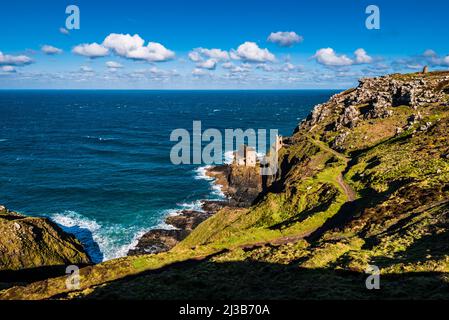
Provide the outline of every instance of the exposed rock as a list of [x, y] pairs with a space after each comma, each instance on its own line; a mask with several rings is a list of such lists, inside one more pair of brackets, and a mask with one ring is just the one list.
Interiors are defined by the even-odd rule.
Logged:
[[417, 112], [417, 113], [410, 116], [407, 120], [409, 125], [411, 125], [415, 124], [420, 121], [422, 120], [422, 116], [420, 112]]
[[358, 109], [357, 109], [352, 105], [346, 108], [345, 108], [344, 112], [340, 119], [340, 123], [343, 125], [351, 128], [354, 127], [359, 119], [358, 117], [360, 113]]
[[165, 220], [166, 223], [172, 225], [177, 228], [190, 231], [197, 227], [198, 225], [209, 217], [210, 217], [210, 214], [204, 212], [191, 210], [183, 210], [177, 215], [172, 215], [168, 216]]
[[134, 249], [129, 250], [128, 256], [135, 255], [146, 254], [150, 254], [168, 251], [175, 246], [178, 242], [183, 240], [190, 232], [186, 230], [180, 230], [176, 229], [172, 230], [162, 229], [155, 229], [151, 230], [141, 237], [137, 245]]
[[359, 122], [360, 118], [366, 119], [387, 118], [392, 116], [394, 111], [394, 107], [405, 105], [415, 109], [434, 103], [441, 101], [444, 96], [447, 85], [449, 81], [449, 76], [428, 77], [424, 74], [417, 75], [412, 79], [399, 75], [395, 74], [381, 77], [360, 79], [358, 87], [335, 95], [326, 103], [316, 105], [311, 113], [306, 120], [301, 122], [295, 130], [296, 133], [302, 128], [310, 130], [334, 113], [339, 115], [333, 124], [327, 126], [327, 130], [339, 131], [344, 127], [352, 128]]
[[350, 133], [346, 131], [337, 136], [332, 143], [332, 148], [339, 150], [341, 149], [341, 146], [344, 142], [349, 134]]
[[426, 131], [432, 126], [432, 122], [426, 122], [426, 123], [420, 126], [419, 130], [422, 131]]
[[395, 135], [398, 135], [402, 133], [403, 131], [403, 129], [399, 127], [397, 127], [395, 131]]
[[215, 183], [221, 186], [224, 194], [230, 199], [229, 204], [233, 206], [242, 207], [246, 207], [250, 206], [262, 190], [262, 177], [260, 174], [259, 168], [225, 164], [223, 165], [213, 167], [207, 170], [206, 174], [211, 177], [216, 179]]
[[210, 215], [211, 215], [215, 213], [221, 209], [226, 206], [230, 206], [230, 205], [229, 201], [208, 200], [202, 200], [201, 203], [202, 210]]
[[80, 242], [73, 236], [66, 233], [54, 223], [48, 219], [44, 218], [27, 217], [11, 211], [7, 210], [4, 206], [0, 206], [0, 270], [17, 270], [51, 266], [72, 265], [70, 264], [81, 265], [90, 264], [91, 261]]

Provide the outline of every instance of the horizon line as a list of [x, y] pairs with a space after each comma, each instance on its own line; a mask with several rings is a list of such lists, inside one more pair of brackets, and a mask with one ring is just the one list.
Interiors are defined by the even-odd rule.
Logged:
[[115, 89], [99, 88], [0, 88], [0, 92], [3, 91], [301, 91], [312, 90], [317, 91], [322, 90], [337, 91], [342, 90], [346, 90], [349, 88], [309, 88], [287, 89], [278, 89], [274, 88], [264, 89], [236, 89], [232, 88], [228, 89], [129, 89], [119, 88]]

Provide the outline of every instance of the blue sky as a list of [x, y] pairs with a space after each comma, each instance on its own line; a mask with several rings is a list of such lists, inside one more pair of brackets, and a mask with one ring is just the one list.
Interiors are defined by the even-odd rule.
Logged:
[[[25, 88], [186, 89], [290, 89], [313, 88], [345, 88], [355, 85], [359, 77], [380, 75], [393, 72], [416, 72], [426, 65], [433, 69], [449, 69], [449, 28], [446, 21], [449, 10], [449, 2], [442, 0], [412, 1], [357, 0], [327, 1], [279, 1], [229, 0], [220, 2], [212, 1], [128, 1], [38, 1], [3, 2], [0, 14], [0, 88]], [[67, 15], [64, 10], [72, 3], [80, 8], [80, 29], [64, 31]], [[368, 30], [364, 24], [368, 15], [364, 12], [368, 5], [376, 5], [380, 10], [380, 30]]]

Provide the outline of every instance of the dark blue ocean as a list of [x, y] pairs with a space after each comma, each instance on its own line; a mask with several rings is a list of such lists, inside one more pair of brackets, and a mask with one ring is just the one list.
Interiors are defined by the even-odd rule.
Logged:
[[25, 214], [47, 216], [80, 238], [96, 261], [124, 256], [140, 235], [151, 228], [164, 227], [164, 217], [175, 210], [196, 207], [200, 199], [217, 199], [223, 195], [202, 174], [201, 165], [173, 165], [170, 160], [170, 149], [176, 143], [169, 140], [171, 131], [178, 128], [192, 129], [192, 120], [202, 120], [202, 130], [209, 128], [278, 129], [281, 135], [290, 135], [298, 122], [306, 116], [315, 104], [325, 102], [335, 91], [304, 91], [18, 91], [0, 91], [0, 203], [11, 209]]

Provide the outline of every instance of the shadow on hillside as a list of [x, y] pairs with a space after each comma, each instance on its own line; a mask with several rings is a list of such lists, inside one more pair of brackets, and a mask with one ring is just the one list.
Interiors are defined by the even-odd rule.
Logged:
[[[61, 276], [66, 275], [66, 269], [68, 265], [58, 265], [54, 266], [47, 266], [17, 270], [6, 270], [0, 271], [0, 290], [2, 290], [13, 286], [20, 285], [24, 285], [43, 280], [47, 279]], [[76, 265], [80, 268], [87, 266], [88, 265]]]
[[317, 240], [326, 232], [330, 230], [342, 228], [355, 219], [360, 217], [365, 209], [373, 207], [387, 200], [389, 196], [402, 187], [410, 183], [411, 179], [405, 179], [391, 183], [386, 191], [379, 193], [372, 189], [366, 189], [359, 192], [361, 196], [360, 198], [350, 202], [345, 203], [335, 215], [330, 218], [320, 227], [309, 236], [307, 240], [312, 242]]
[[365, 282], [368, 275], [354, 272], [342, 272], [326, 269], [310, 269], [300, 268], [296, 265], [286, 265], [252, 261], [223, 263], [204, 261], [168, 267], [158, 270], [141, 274], [116, 281], [97, 288], [85, 298], [90, 299], [166, 299], [170, 300], [183, 299], [201, 300], [216, 299], [220, 300], [249, 299], [255, 300], [260, 299], [276, 300], [293, 299], [297, 300], [308, 299], [402, 299], [417, 298], [421, 299], [438, 298], [449, 298], [447, 286], [438, 273], [418, 273], [381, 277], [381, 290], [367, 290]]
[[[448, 256], [449, 248], [449, 223], [448, 219], [445, 224], [440, 224], [442, 232], [434, 232], [431, 234], [425, 235], [419, 239], [415, 240], [412, 244], [408, 246], [406, 251], [396, 253], [393, 258], [385, 257], [379, 257], [373, 260], [373, 264], [385, 267], [390, 266], [399, 262], [410, 263], [424, 263], [430, 260], [441, 260]], [[445, 217], [449, 217], [447, 213]], [[402, 233], [406, 233], [405, 229]]]

